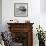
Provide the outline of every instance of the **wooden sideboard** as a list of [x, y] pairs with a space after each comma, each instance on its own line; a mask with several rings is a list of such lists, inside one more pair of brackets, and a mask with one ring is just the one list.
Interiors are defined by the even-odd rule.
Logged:
[[12, 33], [12, 37], [13, 41], [20, 43], [24, 43], [23, 44], [22, 46], [33, 46], [33, 30], [31, 29], [33, 29], [32, 25], [34, 24], [32, 23], [6, 23], [10, 26], [8, 27], [10, 32]]

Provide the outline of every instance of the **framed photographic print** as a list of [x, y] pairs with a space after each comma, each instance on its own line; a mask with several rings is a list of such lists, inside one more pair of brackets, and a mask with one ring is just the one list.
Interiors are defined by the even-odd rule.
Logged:
[[24, 17], [28, 16], [28, 3], [14, 3], [14, 16], [17, 17]]

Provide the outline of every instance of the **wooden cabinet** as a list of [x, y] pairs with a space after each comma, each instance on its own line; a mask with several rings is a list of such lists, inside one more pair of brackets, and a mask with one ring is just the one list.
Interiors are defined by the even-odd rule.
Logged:
[[9, 29], [10, 32], [11, 30], [13, 41], [20, 43], [24, 43], [23, 44], [22, 46], [33, 46], [33, 29], [32, 31], [33, 26], [32, 28], [33, 23], [6, 23], [10, 26], [8, 27]]

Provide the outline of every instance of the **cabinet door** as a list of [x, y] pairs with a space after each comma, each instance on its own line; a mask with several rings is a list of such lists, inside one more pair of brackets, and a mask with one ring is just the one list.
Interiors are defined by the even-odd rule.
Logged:
[[12, 32], [12, 38], [13, 42], [15, 42], [19, 44], [20, 43], [21, 44], [22, 42], [22, 46], [32, 46], [32, 41], [33, 41], [32, 37], [32, 33], [30, 32]]

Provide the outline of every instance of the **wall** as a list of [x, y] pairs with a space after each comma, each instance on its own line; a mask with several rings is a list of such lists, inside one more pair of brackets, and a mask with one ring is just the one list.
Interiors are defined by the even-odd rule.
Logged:
[[3, 31], [1, 30], [2, 28], [2, 0], [0, 0], [0, 31]]
[[40, 0], [40, 23], [42, 26], [44, 30], [45, 32], [46, 30], [46, 20], [45, 22], [46, 18], [46, 0]]

